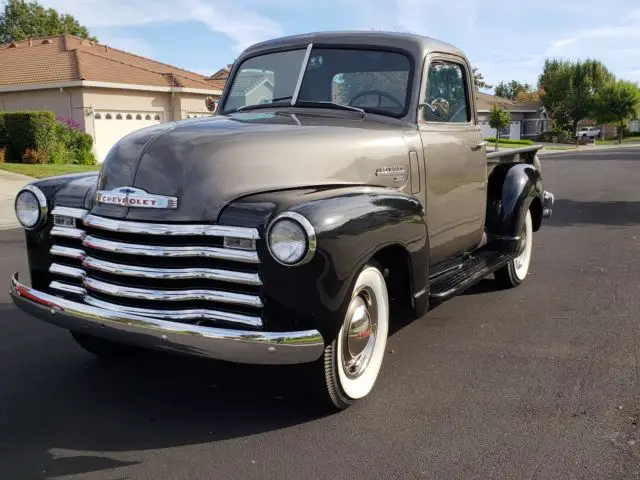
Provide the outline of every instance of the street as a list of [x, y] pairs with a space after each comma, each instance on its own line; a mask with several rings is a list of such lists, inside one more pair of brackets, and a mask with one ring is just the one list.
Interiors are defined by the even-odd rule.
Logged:
[[640, 147], [541, 156], [545, 187], [557, 196], [553, 215], [535, 235], [530, 277], [517, 289], [496, 292], [488, 279], [391, 335], [381, 375], [370, 398], [341, 413], [329, 416], [306, 404], [292, 368], [258, 368], [152, 355], [139, 364], [107, 364], [77, 347], [67, 332], [21, 314], [8, 299], [8, 280], [13, 271], [26, 271], [24, 239], [21, 230], [0, 231], [0, 281], [7, 283], [0, 297], [0, 476], [1, 480], [50, 478], [81, 479], [368, 479], [640, 479]]

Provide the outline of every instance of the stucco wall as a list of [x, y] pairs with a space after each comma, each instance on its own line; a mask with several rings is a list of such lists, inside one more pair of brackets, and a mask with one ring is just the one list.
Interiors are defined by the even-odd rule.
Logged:
[[84, 128], [86, 118], [83, 111], [83, 100], [81, 88], [66, 88], [61, 90], [57, 89], [35, 90], [28, 91], [0, 93], [0, 111], [40, 110], [49, 110], [54, 112], [58, 116], [70, 118], [78, 122]]
[[[179, 99], [179, 109], [180, 119], [187, 118], [187, 115], [200, 114], [210, 114], [205, 105], [205, 98], [209, 95], [201, 94], [195, 94], [181, 93], [176, 95]], [[217, 100], [218, 97], [214, 95], [210, 95]]]

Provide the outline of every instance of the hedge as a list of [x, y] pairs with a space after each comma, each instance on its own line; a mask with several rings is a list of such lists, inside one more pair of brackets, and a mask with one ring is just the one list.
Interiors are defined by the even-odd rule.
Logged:
[[4, 149], [6, 162], [20, 163], [24, 162], [29, 163], [45, 163], [96, 164], [96, 159], [92, 152], [93, 140], [91, 136], [67, 124], [63, 121], [59, 122], [52, 111], [21, 111], [19, 112], [0, 112], [0, 148]]
[[[507, 144], [522, 145], [534, 145], [534, 142], [530, 140], [524, 139], [522, 140], [502, 139], [503, 138], [499, 139], [499, 143]], [[495, 143], [495, 137], [487, 137], [489, 138], [485, 138], [485, 142], [486, 141], [490, 143]]]

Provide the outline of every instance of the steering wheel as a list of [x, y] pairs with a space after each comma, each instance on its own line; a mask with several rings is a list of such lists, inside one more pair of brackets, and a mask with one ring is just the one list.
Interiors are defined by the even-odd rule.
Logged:
[[355, 100], [361, 97], [374, 94], [378, 95], [378, 108], [380, 109], [382, 108], [381, 103], [382, 97], [388, 98], [390, 100], [402, 109], [404, 107], [402, 102], [401, 102], [396, 98], [390, 94], [386, 92], [375, 89], [362, 91], [353, 96], [349, 101], [348, 104], [352, 106]]

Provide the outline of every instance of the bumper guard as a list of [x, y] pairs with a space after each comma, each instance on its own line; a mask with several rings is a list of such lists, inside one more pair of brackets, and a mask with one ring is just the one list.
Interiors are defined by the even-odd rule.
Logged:
[[543, 218], [547, 218], [551, 217], [553, 210], [554, 203], [555, 197], [551, 192], [544, 191], [543, 196]]
[[34, 289], [19, 282], [16, 272], [10, 282], [10, 294], [17, 307], [36, 318], [63, 328], [130, 345], [162, 351], [239, 363], [258, 364], [292, 364], [312, 362], [319, 358], [324, 350], [324, 340], [317, 330], [286, 332], [245, 331], [185, 324], [116, 312], [66, 300]]

